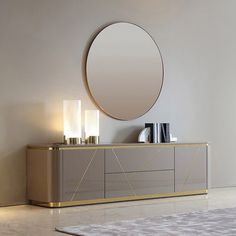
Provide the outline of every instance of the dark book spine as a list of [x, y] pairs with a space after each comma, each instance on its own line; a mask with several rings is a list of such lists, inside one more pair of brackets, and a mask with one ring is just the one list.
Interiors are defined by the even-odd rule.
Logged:
[[150, 130], [150, 143], [154, 143], [154, 123], [145, 123], [145, 128], [148, 128], [149, 126]]
[[170, 127], [169, 123], [164, 124], [166, 125], [166, 130], [165, 128], [166, 132], [166, 142], [169, 143], [170, 141]]
[[161, 142], [165, 143], [169, 143], [170, 141], [170, 132], [169, 123], [162, 123], [160, 124], [161, 136], [160, 134], [161, 138]]

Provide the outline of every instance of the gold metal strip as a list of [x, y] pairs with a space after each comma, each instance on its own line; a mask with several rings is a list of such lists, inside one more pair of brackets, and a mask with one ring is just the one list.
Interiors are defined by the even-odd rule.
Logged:
[[205, 189], [204, 190], [200, 190], [181, 192], [172, 193], [158, 194], [153, 194], [138, 196], [129, 196], [125, 197], [107, 198], [100, 199], [84, 200], [76, 201], [56, 202], [46, 202], [34, 201], [30, 201], [31, 204], [36, 205], [53, 208], [63, 207], [74, 206], [85, 205], [103, 203], [121, 202], [123, 201], [142, 200], [148, 199], [163, 198], [172, 197], [187, 196], [196, 195], [207, 194], [209, 190]]
[[128, 144], [120, 145], [121, 144], [115, 145], [99, 145], [91, 146], [84, 144], [86, 145], [74, 146], [62, 146], [58, 145], [58, 146], [42, 147], [32, 146], [28, 146], [28, 149], [35, 149], [40, 150], [38, 149], [49, 150], [68, 150], [87, 149], [106, 149], [125, 148], [131, 148], [136, 147], [140, 148], [147, 147], [183, 147], [202, 146], [208, 146], [208, 143], [166, 143], [154, 144], [146, 143], [148, 144], [136, 143], [130, 143], [132, 144]]
[[49, 151], [54, 150], [59, 150], [59, 148], [53, 147], [48, 147], [44, 146], [46, 147], [27, 147], [27, 149], [33, 150], [31, 149], [36, 150], [51, 150]]
[[155, 145], [151, 144], [147, 144], [127, 145], [121, 146], [123, 145], [111, 146], [91, 146], [86, 146], [86, 145], [82, 147], [70, 147], [72, 146], [66, 147], [59, 147], [59, 150], [69, 150], [86, 149], [119, 149], [124, 148], [122, 149], [131, 148], [138, 148], [151, 147], [155, 148], [162, 147], [184, 147], [201, 146], [207, 146], [209, 145], [205, 143], [199, 144], [173, 144], [169, 143], [171, 144], [157, 144]]

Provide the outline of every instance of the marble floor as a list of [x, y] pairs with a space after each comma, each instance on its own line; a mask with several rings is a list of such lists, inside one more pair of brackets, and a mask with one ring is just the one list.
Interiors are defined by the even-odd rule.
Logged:
[[25, 205], [10, 207], [0, 207], [0, 235], [9, 236], [7, 235], [28, 236], [54, 236], [65, 235], [65, 234], [54, 231], [55, 226], [61, 226], [59, 227], [83, 224], [100, 223], [153, 216], [166, 215], [176, 213], [180, 213], [201, 210], [236, 207], [236, 187], [234, 188], [225, 188], [211, 189], [208, 195], [192, 196], [150, 200], [105, 204], [65, 208], [59, 209], [51, 209], [33, 206]]

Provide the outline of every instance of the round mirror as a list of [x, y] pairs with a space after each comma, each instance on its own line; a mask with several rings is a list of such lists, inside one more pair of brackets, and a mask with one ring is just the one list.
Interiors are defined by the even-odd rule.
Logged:
[[92, 97], [99, 108], [108, 115], [119, 120], [129, 120], [137, 118], [145, 114], [155, 103], [160, 93], [163, 82], [163, 65], [161, 55], [158, 46], [148, 33], [138, 26], [130, 23], [115, 23], [106, 27], [96, 36], [91, 45], [87, 57], [86, 69], [87, 85]]

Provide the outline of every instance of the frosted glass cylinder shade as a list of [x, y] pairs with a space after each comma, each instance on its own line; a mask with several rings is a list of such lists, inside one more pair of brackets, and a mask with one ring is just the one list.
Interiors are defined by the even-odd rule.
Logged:
[[97, 110], [85, 110], [85, 138], [87, 139], [92, 136], [99, 137], [99, 111]]
[[81, 139], [81, 101], [79, 100], [64, 100], [63, 103], [63, 107], [64, 125], [64, 135], [66, 140], [68, 140], [72, 138], [76, 138]]

